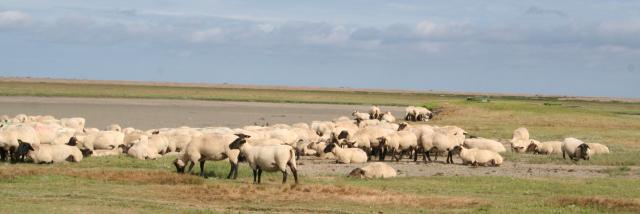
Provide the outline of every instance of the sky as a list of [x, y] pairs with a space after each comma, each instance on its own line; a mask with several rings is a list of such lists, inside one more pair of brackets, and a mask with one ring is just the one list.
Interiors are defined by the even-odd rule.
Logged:
[[589, 96], [640, 97], [640, 1], [612, 0], [551, 0], [432, 1], [424, 0], [326, 0], [322, 1], [194, 0], [189, 1], [171, 0], [1, 0], [0, 5], [0, 76], [19, 76], [84, 79], [218, 83], [327, 87], [424, 90], [463, 92], [486, 92]]

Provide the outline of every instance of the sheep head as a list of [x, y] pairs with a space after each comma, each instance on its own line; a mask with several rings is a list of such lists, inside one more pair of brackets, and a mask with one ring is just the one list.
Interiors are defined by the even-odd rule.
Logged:
[[30, 143], [23, 142], [22, 140], [18, 139], [19, 145], [16, 150], [15, 152], [15, 156], [17, 157], [25, 155], [30, 151], [34, 151], [34, 149]]
[[450, 152], [455, 155], [456, 154], [460, 154], [463, 150], [464, 148], [463, 147], [458, 145], [459, 146], [455, 146]]
[[329, 144], [325, 147], [323, 151], [325, 152], [323, 153], [331, 153], [337, 145], [338, 144], [332, 143]]
[[337, 139], [341, 140], [339, 139], [347, 139], [349, 135], [349, 132], [345, 130], [341, 131], [337, 138]]
[[247, 135], [241, 133], [237, 133], [239, 134], [235, 134], [238, 138], [233, 141], [229, 146], [230, 149], [240, 149], [246, 142], [246, 138], [251, 138], [249, 137], [251, 136]]
[[585, 143], [584, 143], [580, 145], [579, 144], [578, 148], [581, 154], [581, 158], [583, 158], [585, 160], [589, 160], [590, 158], [590, 147]]
[[401, 123], [399, 125], [398, 131], [401, 131], [408, 127], [409, 124], [405, 122]]
[[178, 158], [179, 159], [177, 159], [173, 161], [174, 165], [176, 168], [177, 173], [181, 173], [181, 174], [185, 172], [186, 165], [185, 162]]

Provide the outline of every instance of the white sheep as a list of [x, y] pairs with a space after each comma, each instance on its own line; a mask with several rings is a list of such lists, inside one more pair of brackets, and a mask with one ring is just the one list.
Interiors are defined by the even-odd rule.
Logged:
[[245, 140], [251, 136], [241, 134], [237, 134], [238, 138], [234, 142], [229, 145], [229, 149], [239, 149], [241, 154], [245, 157], [250, 166], [253, 170], [254, 179], [254, 183], [260, 184], [262, 171], [272, 172], [277, 171], [281, 171], [283, 175], [283, 183], [286, 183], [288, 173], [287, 173], [286, 169], [288, 165], [292, 172], [296, 185], [298, 182], [295, 149], [290, 146], [286, 145], [253, 146]]
[[139, 140], [134, 141], [134, 145], [127, 149], [127, 154], [133, 157], [138, 159], [143, 160], [149, 159], [154, 160], [158, 158], [163, 157], [162, 156], [157, 150], [150, 142], [148, 136], [144, 135], [142, 135]]
[[108, 126], [107, 126], [105, 130], [108, 131], [113, 131], [122, 132], [122, 129], [120, 125], [116, 124], [112, 124]]
[[354, 163], [366, 163], [368, 158], [367, 153], [362, 150], [358, 148], [340, 148], [337, 144], [334, 143], [328, 144], [324, 150], [325, 153], [333, 153], [333, 154], [336, 158], [336, 162], [339, 163], [347, 164]]
[[354, 118], [354, 119], [359, 120], [368, 120], [370, 119], [370, 115], [367, 113], [360, 112], [356, 110], [356, 111], [353, 112], [352, 115]]
[[24, 154], [26, 153], [33, 161], [35, 163], [57, 163], [66, 161], [75, 162], [80, 162], [83, 158], [83, 153], [76, 146], [62, 145], [52, 145], [42, 144], [35, 148], [29, 144], [21, 141], [18, 150], [18, 151]]
[[530, 137], [529, 132], [526, 127], [521, 127], [514, 130], [511, 141], [510, 142], [512, 150], [517, 153], [525, 153], [530, 143]]
[[547, 155], [550, 154], [562, 154], [562, 146], [563, 142], [559, 141], [554, 141], [540, 142], [536, 140], [531, 140], [530, 139], [531, 143], [527, 149], [529, 151], [533, 151], [534, 154], [543, 154]]
[[445, 126], [436, 128], [433, 134], [433, 146], [432, 150], [436, 152], [447, 152], [447, 159], [446, 163], [453, 163], [453, 155], [451, 152], [455, 146], [459, 146], [463, 144], [467, 133], [462, 129], [458, 127], [452, 126]]
[[405, 116], [405, 121], [416, 121], [417, 117], [416, 112], [416, 107], [414, 106], [409, 106], [405, 108], [406, 113]]
[[36, 132], [31, 126], [26, 125], [22, 124], [16, 125], [11, 125], [0, 128], [0, 159], [6, 162], [7, 157], [11, 157], [12, 161], [24, 160], [24, 155], [17, 155], [15, 152], [19, 145], [19, 140], [20, 140], [29, 144], [34, 148], [40, 147], [40, 141]]
[[463, 160], [463, 164], [471, 164], [475, 166], [481, 165], [484, 166], [500, 166], [503, 162], [503, 158], [496, 152], [488, 150], [476, 149], [475, 148], [471, 149], [467, 149], [462, 146], [455, 146], [451, 153], [454, 154], [459, 154], [460, 158]]
[[431, 111], [424, 107], [415, 107], [414, 109], [415, 113], [414, 114], [416, 118], [414, 119], [417, 121], [426, 121], [430, 120], [433, 116], [433, 114]]
[[602, 144], [596, 143], [587, 143], [587, 144], [589, 147], [591, 153], [590, 153], [591, 155], [596, 154], [609, 154], [610, 152], [608, 147]]
[[467, 148], [475, 148], [484, 150], [488, 150], [500, 153], [506, 152], [506, 150], [503, 144], [495, 140], [483, 138], [467, 138], [466, 140], [465, 138], [463, 145]]
[[381, 120], [384, 121], [388, 122], [389, 123], [395, 123], [396, 119], [392, 114], [391, 112], [387, 111], [386, 113], [382, 115]]
[[566, 156], [569, 156], [570, 159], [577, 161], [580, 159], [589, 160], [590, 158], [590, 154], [591, 152], [589, 146], [585, 143], [575, 138], [565, 138], [562, 145], [562, 149], [563, 159], [566, 159]]
[[77, 117], [73, 117], [75, 118], [62, 118], [60, 119], [60, 123], [63, 127], [72, 128], [76, 130], [78, 132], [82, 132], [85, 127], [86, 118]]
[[91, 155], [91, 156], [96, 157], [116, 156], [123, 154], [123, 149], [122, 147], [118, 147], [118, 148], [111, 150], [94, 150]]
[[[418, 146], [418, 142], [417, 138], [413, 132], [407, 131], [400, 131], [396, 132], [392, 132], [380, 138], [380, 142], [384, 147], [387, 150], [391, 153], [392, 157], [399, 161], [407, 151], [410, 155], [414, 154]], [[382, 160], [388, 151], [383, 151], [382, 156]]]
[[109, 150], [114, 149], [120, 146], [120, 145], [124, 145], [124, 134], [120, 132], [112, 131], [97, 131], [99, 132], [94, 132], [86, 134], [78, 134], [71, 139], [76, 141], [80, 144], [82, 148], [91, 149], [89, 150], [104, 149]]
[[229, 134], [219, 135], [221, 134], [206, 134], [201, 136], [196, 137], [187, 145], [179, 156], [174, 162], [174, 164], [178, 173], [184, 173], [187, 166], [189, 163], [188, 172], [191, 172], [193, 167], [196, 162], [200, 162], [200, 176], [205, 177], [204, 168], [205, 163], [207, 160], [218, 161], [228, 159], [231, 166], [227, 179], [233, 178], [233, 179], [237, 178], [238, 168], [238, 163], [239, 151], [230, 148], [230, 144], [239, 138], [235, 135]]
[[355, 178], [367, 179], [376, 178], [392, 178], [397, 176], [397, 171], [390, 166], [384, 163], [380, 162], [371, 163], [366, 165], [367, 166], [357, 168], [350, 172], [348, 176]]
[[371, 106], [369, 110], [369, 115], [370, 115], [369, 119], [378, 119], [382, 116], [381, 113], [381, 109], [379, 107], [375, 106]]

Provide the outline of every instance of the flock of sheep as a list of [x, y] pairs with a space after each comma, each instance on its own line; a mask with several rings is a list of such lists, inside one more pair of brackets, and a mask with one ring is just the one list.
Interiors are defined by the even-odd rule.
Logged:
[[[78, 162], [88, 156], [108, 156], [125, 154], [141, 160], [151, 160], [168, 155], [176, 156], [174, 164], [178, 173], [191, 172], [196, 162], [199, 163], [201, 176], [205, 176], [204, 168], [205, 162], [226, 160], [231, 164], [227, 178], [236, 178], [240, 161], [244, 159], [253, 170], [254, 183], [260, 183], [262, 171], [283, 173], [283, 184], [288, 178], [287, 167], [298, 184], [296, 160], [301, 156], [315, 156], [327, 159], [335, 159], [338, 164], [366, 163], [374, 159], [378, 161], [352, 171], [349, 176], [364, 178], [386, 178], [396, 176], [396, 170], [383, 162], [387, 160], [399, 161], [406, 157], [417, 162], [419, 157], [429, 162], [445, 154], [447, 164], [454, 163], [453, 156], [458, 155], [464, 164], [476, 166], [500, 166], [504, 160], [500, 154], [507, 151], [503, 143], [496, 140], [471, 136], [462, 128], [455, 126], [437, 126], [420, 123], [396, 122], [396, 118], [389, 112], [382, 113], [380, 107], [372, 106], [368, 112], [353, 111], [352, 117], [341, 117], [328, 121], [315, 121], [311, 123], [279, 124], [268, 126], [247, 126], [240, 128], [216, 127], [194, 128], [187, 127], [140, 130], [131, 127], [123, 128], [116, 124], [110, 125], [103, 130], [85, 127], [85, 118], [56, 118], [52, 116], [29, 116], [22, 114], [12, 117], [4, 115], [0, 117], [0, 153], [2, 161], [30, 161], [37, 163]], [[531, 139], [527, 128], [519, 128], [514, 131], [512, 139], [507, 143], [513, 152], [520, 153], [531, 152], [537, 154], [561, 154], [575, 160], [588, 160], [594, 154], [609, 153], [608, 147], [600, 144], [588, 144], [574, 138], [567, 138], [562, 141], [541, 142]], [[434, 116], [427, 108], [410, 106], [406, 108], [405, 121], [428, 121]]]

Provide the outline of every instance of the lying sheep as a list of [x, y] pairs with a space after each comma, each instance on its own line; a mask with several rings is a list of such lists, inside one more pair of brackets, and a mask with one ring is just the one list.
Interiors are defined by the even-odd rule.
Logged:
[[371, 106], [369, 111], [369, 115], [370, 115], [369, 119], [378, 119], [382, 116], [381, 113], [381, 109], [379, 107], [375, 106]]
[[427, 108], [421, 107], [415, 107], [414, 110], [415, 120], [418, 121], [427, 121], [433, 118], [433, 113], [429, 110]]
[[82, 132], [85, 127], [85, 123], [86, 119], [84, 118], [79, 117], [76, 117], [72, 118], [61, 118], [60, 121], [60, 125], [64, 126], [65, 127], [74, 129], [78, 132]]
[[352, 115], [354, 118], [354, 119], [359, 120], [368, 120], [370, 119], [370, 115], [367, 113], [360, 112], [356, 110], [356, 111], [353, 112]]
[[513, 131], [512, 139], [510, 141], [511, 146], [512, 150], [513, 151], [517, 153], [525, 153], [527, 148], [528, 147], [530, 143], [530, 139], [529, 132], [525, 127], [521, 127]]
[[466, 140], [465, 138], [463, 145], [467, 148], [475, 148], [484, 150], [488, 150], [500, 153], [506, 152], [506, 150], [503, 144], [497, 141], [489, 139], [481, 138], [467, 138]]
[[590, 152], [591, 154], [590, 148], [587, 144], [575, 138], [567, 138], [563, 141], [562, 148], [563, 159], [566, 159], [566, 156], [569, 156], [569, 158], [575, 161], [577, 161], [581, 159], [588, 160], [590, 159]]
[[23, 142], [19, 139], [19, 146], [16, 152], [20, 155], [28, 155], [32, 159], [34, 163], [47, 163], [49, 164], [62, 162], [66, 161], [75, 162], [79, 162], [83, 159], [83, 155], [81, 151], [75, 146], [65, 145], [50, 145], [44, 144], [39, 146], [35, 148], [31, 146], [31, 144]]
[[390, 166], [384, 163], [378, 162], [374, 162], [376, 163], [371, 163], [363, 167], [357, 168], [350, 172], [348, 176], [350, 177], [363, 179], [380, 178], [392, 178], [397, 176], [397, 171]]
[[116, 156], [123, 154], [123, 147], [118, 147], [118, 148], [111, 150], [93, 150], [91, 156], [96, 157]]
[[540, 142], [536, 140], [531, 140], [530, 139], [531, 143], [527, 149], [527, 151], [531, 151], [535, 154], [541, 154], [545, 155], [552, 154], [562, 154], [562, 146], [563, 142], [559, 141]]
[[127, 154], [133, 157], [141, 160], [145, 160], [149, 159], [154, 160], [163, 156], [161, 155], [166, 151], [166, 147], [168, 144], [168, 142], [164, 142], [154, 143], [151, 142], [148, 136], [142, 135], [139, 140], [135, 141], [133, 146], [127, 149]]
[[474, 166], [500, 166], [503, 162], [503, 158], [496, 152], [488, 150], [475, 149], [467, 149], [462, 146], [457, 146], [453, 148], [451, 154], [459, 154], [460, 158], [463, 160], [463, 164], [470, 164]]
[[354, 163], [366, 163], [368, 158], [367, 153], [362, 150], [358, 148], [340, 148], [337, 144], [333, 143], [332, 143], [328, 145], [327, 145], [324, 150], [325, 153], [333, 153], [333, 154], [336, 158], [336, 162], [339, 163], [347, 164]]
[[590, 153], [591, 155], [596, 154], [609, 154], [610, 152], [608, 147], [602, 144], [596, 143], [587, 143], [588, 147], [589, 145]]
[[111, 150], [116, 148], [120, 146], [120, 145], [124, 145], [124, 134], [120, 132], [112, 131], [97, 131], [99, 132], [94, 132], [86, 134], [82, 134], [74, 136], [74, 140], [78, 142], [81, 146], [81, 148], [86, 148], [92, 150], [100, 149], [107, 150]]
[[282, 183], [286, 183], [288, 174], [286, 170], [288, 165], [294, 177], [295, 183], [298, 184], [297, 168], [296, 163], [295, 149], [287, 145], [254, 146], [246, 142], [246, 140], [249, 136], [242, 134], [237, 134], [238, 138], [228, 146], [231, 149], [239, 149], [241, 155], [245, 157], [250, 166], [253, 170], [254, 183], [258, 184], [261, 183], [261, 175], [263, 171], [272, 172], [277, 171], [281, 171], [283, 175], [283, 179]]
[[222, 135], [218, 134], [207, 134], [202, 136], [196, 137], [186, 146], [184, 150], [174, 162], [174, 165], [178, 173], [185, 173], [186, 164], [190, 164], [187, 172], [191, 172], [195, 162], [200, 162], [200, 176], [205, 177], [204, 168], [205, 163], [207, 160], [218, 161], [223, 160], [228, 158], [231, 168], [229, 173], [227, 179], [233, 178], [233, 179], [237, 178], [239, 150], [230, 149], [230, 144], [239, 138], [231, 134], [226, 134]]

